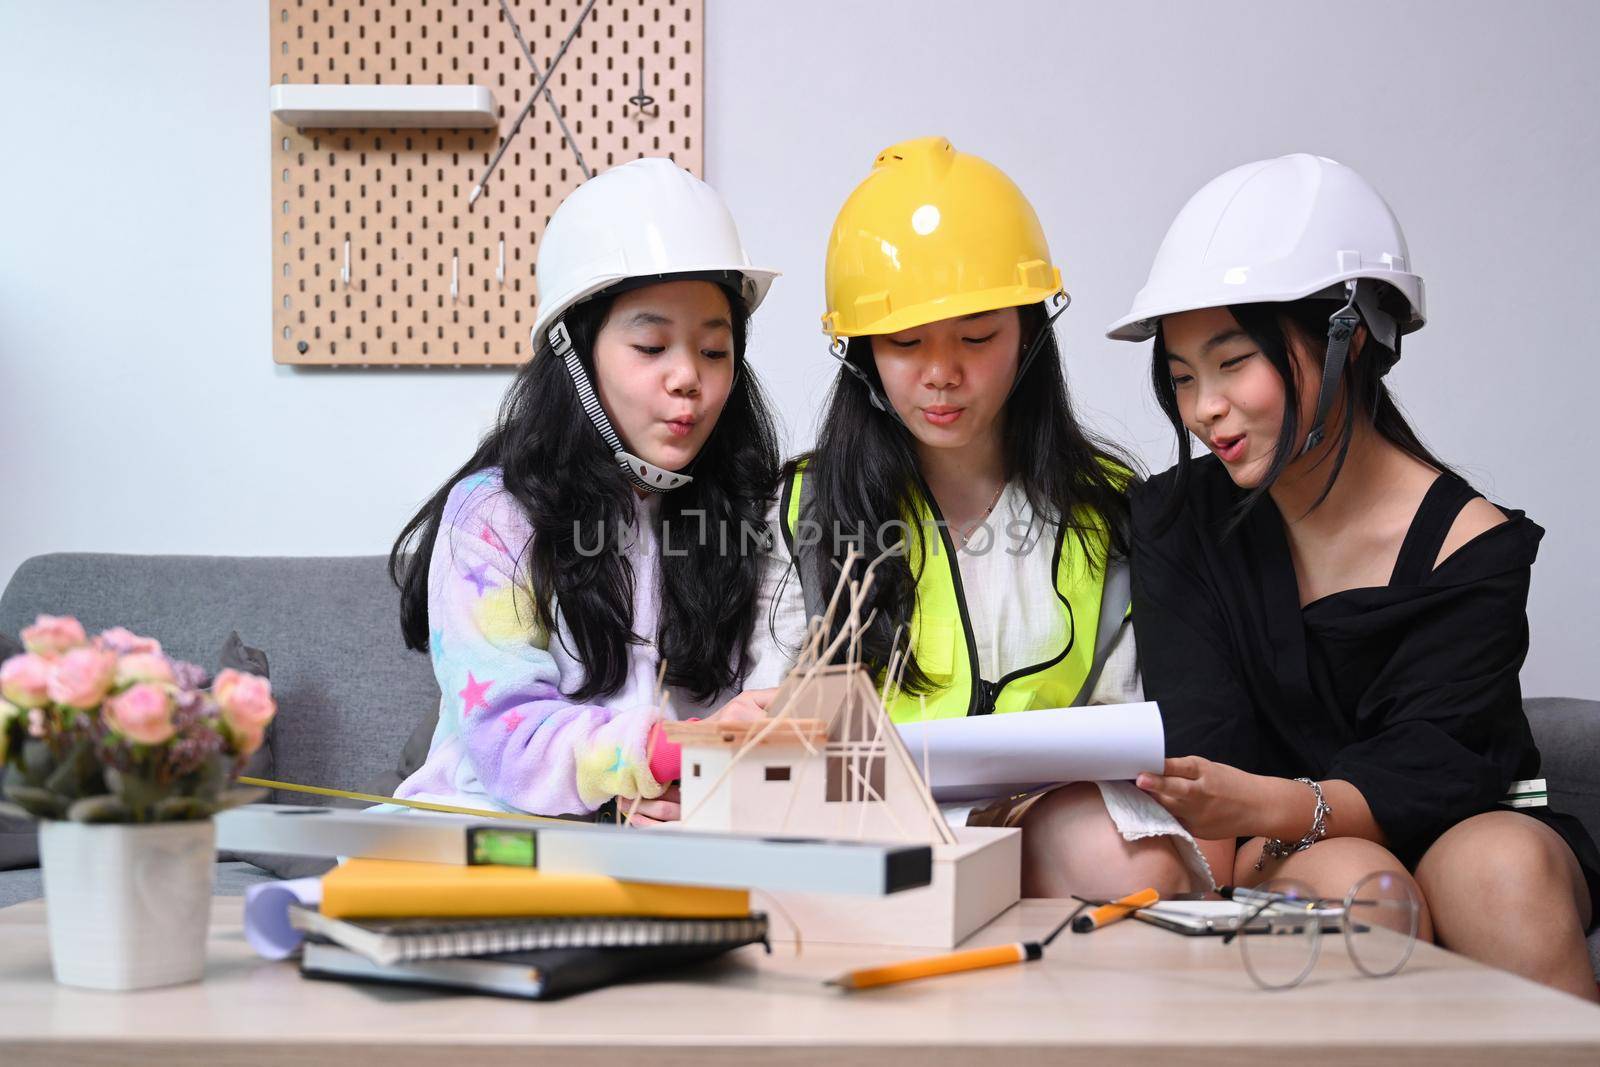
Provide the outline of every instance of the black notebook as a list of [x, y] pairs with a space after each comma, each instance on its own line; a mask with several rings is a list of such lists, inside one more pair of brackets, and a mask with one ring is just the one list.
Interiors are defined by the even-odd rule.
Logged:
[[301, 963], [301, 975], [317, 979], [349, 980], [431, 987], [536, 1000], [553, 1000], [576, 993], [705, 962], [740, 946], [732, 941], [713, 945], [684, 945], [636, 948], [566, 948], [465, 958], [420, 960], [383, 965], [343, 946], [319, 940], [307, 941]]
[[313, 909], [291, 906], [289, 920], [294, 928], [353, 949], [382, 964], [424, 959], [451, 958], [550, 949], [605, 947], [654, 947], [766, 942], [769, 920], [762, 912], [739, 918], [709, 919], [645, 917], [550, 917], [343, 919], [328, 917]]

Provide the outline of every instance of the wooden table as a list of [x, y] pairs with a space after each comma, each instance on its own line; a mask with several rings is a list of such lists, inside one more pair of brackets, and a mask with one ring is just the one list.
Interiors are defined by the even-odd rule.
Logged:
[[[1252, 986], [1233, 947], [1212, 938], [1185, 938], [1130, 920], [1090, 935], [1063, 935], [1040, 962], [851, 994], [823, 987], [820, 980], [856, 966], [902, 958], [906, 951], [810, 946], [798, 958], [786, 944], [769, 957], [750, 947], [687, 977], [608, 989], [549, 1004], [300, 979], [293, 963], [257, 959], [242, 939], [239, 898], [218, 898], [205, 982], [126, 994], [59, 987], [51, 980], [42, 901], [0, 909], [0, 1065], [206, 1064], [476, 1067], [504, 1064], [620, 1065], [733, 1064], [937, 1065], [982, 1062], [994, 1067], [1073, 1062], [1151, 1066], [1209, 1062], [1310, 1064], [1600, 1063], [1600, 1008], [1422, 944], [1399, 977], [1370, 980], [1354, 971], [1339, 937], [1327, 937], [1317, 971], [1296, 991], [1267, 993]], [[1026, 900], [967, 942], [971, 945], [1038, 937], [1066, 912], [1059, 902]]]

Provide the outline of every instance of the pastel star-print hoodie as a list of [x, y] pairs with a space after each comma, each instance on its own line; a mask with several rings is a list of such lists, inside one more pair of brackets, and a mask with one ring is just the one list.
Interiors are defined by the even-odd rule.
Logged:
[[[430, 647], [441, 696], [439, 719], [426, 762], [395, 791], [396, 798], [551, 815], [591, 812], [613, 797], [657, 797], [676, 776], [676, 749], [659, 736], [660, 713], [654, 703], [658, 663], [653, 642], [659, 618], [657, 496], [640, 498], [623, 551], [634, 573], [633, 632], [647, 639], [630, 645], [627, 682], [601, 704], [576, 704], [565, 695], [580, 686], [586, 672], [570, 651], [576, 647], [556, 605], [560, 641], [539, 630], [525, 570], [518, 567], [532, 530], [519, 502], [503, 488], [500, 469], [492, 468], [462, 479], [450, 491], [429, 566]], [[686, 718], [707, 716], [735, 693], [719, 694], [702, 706], [677, 689], [669, 689], [669, 714]], [[581, 528], [584, 538], [599, 538], [596, 523]]]

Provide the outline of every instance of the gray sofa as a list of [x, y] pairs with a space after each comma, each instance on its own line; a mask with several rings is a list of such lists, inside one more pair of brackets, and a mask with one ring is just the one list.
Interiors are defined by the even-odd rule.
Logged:
[[[425, 752], [425, 734], [412, 738], [419, 724], [435, 712], [439, 695], [427, 656], [405, 650], [399, 634], [397, 599], [381, 557], [289, 558], [51, 554], [26, 560], [0, 597], [0, 633], [15, 634], [40, 612], [75, 614], [91, 632], [117, 624], [159, 638], [171, 653], [210, 668], [230, 630], [267, 654], [279, 712], [268, 742], [271, 767], [261, 773], [276, 780], [388, 794], [399, 781], [401, 764]], [[1554, 805], [1579, 817], [1600, 839], [1600, 702], [1547, 697], [1527, 700], [1527, 711], [1541, 751]], [[275, 859], [256, 858], [276, 868], [274, 873], [243, 860], [224, 856], [219, 864], [217, 892], [238, 895], [249, 885], [282, 874], [306, 873]], [[0, 907], [42, 895], [39, 871], [36, 867], [0, 871]], [[1600, 962], [1600, 934], [1591, 937], [1591, 953]], [[305, 797], [284, 793], [271, 799], [300, 803]], [[0, 861], [8, 852], [0, 839]]]

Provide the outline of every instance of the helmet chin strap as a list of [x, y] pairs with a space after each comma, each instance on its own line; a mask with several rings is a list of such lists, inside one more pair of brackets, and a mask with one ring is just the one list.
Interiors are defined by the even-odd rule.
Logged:
[[555, 355], [562, 359], [575, 386], [583, 409], [607, 445], [612, 451], [619, 466], [633, 486], [648, 492], [663, 493], [686, 485], [694, 481], [691, 476], [658, 467], [627, 451], [611, 423], [593, 387], [591, 380], [576, 351], [564, 322], [557, 322], [549, 329], [549, 339]]
[[1356, 328], [1365, 320], [1374, 339], [1396, 354], [1398, 362], [1398, 328], [1394, 319], [1381, 309], [1377, 286], [1363, 278], [1343, 284], [1347, 294], [1344, 305], [1330, 316], [1327, 334], [1327, 350], [1315, 413], [1311, 429], [1299, 454], [1305, 456], [1325, 440], [1325, 424], [1337, 395]]
[[1062, 288], [1045, 300], [1047, 322], [1040, 328], [1020, 362], [1012, 385], [1006, 397], [1007, 404], [1018, 388], [1026, 373], [1042, 348], [1045, 338], [1050, 335], [1056, 321], [1070, 306], [1071, 302], [1070, 294]]
[[888, 400], [876, 383], [874, 383], [864, 370], [849, 361], [847, 357], [849, 337], [834, 337], [829, 346], [829, 352], [840, 364], [843, 369], [847, 371], [860, 382], [865, 389], [872, 406], [904, 425], [904, 421]]
[[[1064, 290], [1059, 290], [1045, 300], [1048, 318], [1046, 324], [1039, 330], [1021, 359], [1013, 382], [1004, 402], [1008, 402], [1019, 386], [1024, 376], [1041, 349], [1044, 340], [1062, 313], [1070, 306], [1071, 296]], [[872, 406], [887, 414], [904, 426], [904, 421], [880, 389], [861, 368], [850, 362], [847, 357], [849, 337], [834, 337], [829, 346], [829, 353], [865, 387]]]

